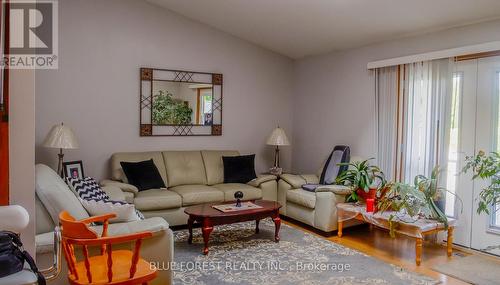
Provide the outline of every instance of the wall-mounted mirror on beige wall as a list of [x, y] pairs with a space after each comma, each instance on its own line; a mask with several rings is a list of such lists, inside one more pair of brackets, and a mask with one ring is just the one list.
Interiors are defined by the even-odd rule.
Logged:
[[222, 90], [223, 78], [222, 74], [174, 70], [147, 68], [140, 68], [140, 136], [222, 136]]

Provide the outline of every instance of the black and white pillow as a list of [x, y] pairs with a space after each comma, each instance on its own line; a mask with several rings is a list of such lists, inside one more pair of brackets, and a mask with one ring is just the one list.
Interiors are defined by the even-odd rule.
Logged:
[[74, 178], [67, 178], [67, 182], [71, 189], [75, 192], [84, 208], [93, 216], [106, 214], [111, 212], [116, 214], [118, 216], [110, 220], [110, 222], [128, 222], [132, 221], [143, 220], [144, 216], [140, 211], [136, 209], [134, 205], [121, 201], [114, 201], [104, 192], [96, 181], [92, 177], [87, 177], [82, 179]]
[[75, 194], [80, 198], [86, 200], [94, 200], [98, 201], [105, 200], [109, 200], [110, 198], [107, 193], [103, 191], [99, 185], [92, 177], [86, 177], [82, 179], [76, 178], [66, 178], [68, 184]]

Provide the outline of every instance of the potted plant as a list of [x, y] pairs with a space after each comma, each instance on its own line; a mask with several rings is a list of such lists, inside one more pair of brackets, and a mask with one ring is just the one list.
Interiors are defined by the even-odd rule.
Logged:
[[483, 151], [479, 151], [477, 155], [473, 156], [467, 156], [465, 161], [466, 163], [461, 172], [465, 173], [471, 169], [473, 170], [473, 175], [472, 179], [477, 179], [479, 178], [485, 180], [489, 179], [490, 183], [487, 187], [483, 188], [479, 195], [479, 199], [477, 211], [478, 214], [484, 213], [489, 214], [491, 206], [496, 212], [500, 207], [500, 154], [497, 152], [492, 152], [488, 155]]
[[369, 160], [373, 160], [371, 158], [363, 161], [358, 161], [347, 163], [341, 163], [338, 165], [344, 165], [350, 167], [345, 171], [343, 172], [337, 177], [336, 182], [338, 184], [350, 186], [353, 190], [346, 200], [352, 202], [360, 200], [372, 199], [376, 199], [377, 191], [383, 187], [386, 183], [385, 176], [378, 166], [370, 165]]
[[444, 224], [446, 230], [448, 226], [448, 219], [443, 210], [437, 204], [440, 198], [444, 197], [444, 193], [448, 192], [456, 196], [459, 202], [463, 203], [458, 196], [444, 188], [438, 186], [438, 178], [440, 171], [437, 165], [431, 173], [430, 178], [423, 175], [417, 175], [414, 179], [414, 184], [396, 183], [394, 182], [388, 183], [380, 193], [377, 203], [377, 209], [382, 212], [390, 210], [398, 214], [391, 215], [389, 219], [391, 236], [394, 236], [395, 218], [402, 219], [406, 222], [416, 221], [421, 217], [436, 220]]

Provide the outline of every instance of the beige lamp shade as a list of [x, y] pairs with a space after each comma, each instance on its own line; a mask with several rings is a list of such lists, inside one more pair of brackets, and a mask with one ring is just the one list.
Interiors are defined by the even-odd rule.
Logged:
[[285, 132], [282, 128], [278, 127], [276, 128], [275, 128], [267, 140], [267, 145], [281, 146], [285, 146], [290, 145], [290, 143], [287, 137]]
[[62, 124], [54, 125], [45, 139], [43, 146], [49, 148], [70, 149], [75, 149], [79, 147], [78, 143], [74, 134], [71, 128], [61, 123]]

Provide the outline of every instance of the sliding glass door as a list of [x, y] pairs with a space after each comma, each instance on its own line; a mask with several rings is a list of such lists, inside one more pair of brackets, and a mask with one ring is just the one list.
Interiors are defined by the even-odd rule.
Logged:
[[[483, 150], [487, 152], [498, 151], [499, 141], [498, 137], [499, 131], [499, 96], [500, 57], [492, 57], [488, 58], [479, 59], [477, 65], [477, 85], [476, 130], [476, 151]], [[500, 255], [500, 222], [497, 218], [498, 211], [492, 208], [490, 212], [490, 216], [483, 214], [477, 214], [477, 200], [482, 189], [487, 186], [488, 182], [478, 180], [474, 182], [474, 196], [472, 224], [471, 247], [480, 250], [493, 254]]]
[[482, 188], [486, 186], [487, 182], [478, 180], [472, 181], [471, 174], [459, 174], [464, 164], [465, 156], [474, 154], [481, 150], [488, 152], [500, 150], [500, 107], [500, 57], [485, 58], [458, 62], [455, 67], [453, 82], [453, 90], [451, 112], [451, 126], [449, 132], [449, 139], [446, 188], [455, 193], [463, 200], [463, 210], [452, 195], [447, 195], [446, 214], [450, 216], [456, 216], [459, 220], [459, 225], [455, 232], [455, 243], [500, 256], [500, 211], [492, 210], [490, 215], [482, 214], [477, 214], [477, 198]]

